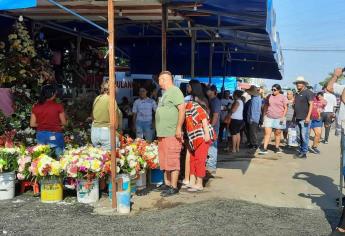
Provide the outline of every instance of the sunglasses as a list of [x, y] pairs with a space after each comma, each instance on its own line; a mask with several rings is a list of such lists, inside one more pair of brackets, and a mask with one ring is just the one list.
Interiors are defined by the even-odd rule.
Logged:
[[274, 91], [279, 91], [275, 88], [271, 88], [273, 89], [270, 91], [276, 92]]

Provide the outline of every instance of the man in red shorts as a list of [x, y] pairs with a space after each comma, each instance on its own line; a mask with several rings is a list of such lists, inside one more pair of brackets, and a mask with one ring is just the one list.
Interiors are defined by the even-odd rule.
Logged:
[[163, 71], [159, 76], [159, 84], [164, 92], [163, 96], [159, 100], [159, 102], [155, 117], [158, 141], [158, 145], [160, 169], [164, 171], [164, 177], [165, 185], [160, 186], [161, 196], [168, 197], [177, 194], [179, 191], [177, 186], [180, 168], [180, 154], [183, 140], [182, 129], [185, 115], [184, 97], [180, 89], [173, 85], [173, 77], [169, 71]]

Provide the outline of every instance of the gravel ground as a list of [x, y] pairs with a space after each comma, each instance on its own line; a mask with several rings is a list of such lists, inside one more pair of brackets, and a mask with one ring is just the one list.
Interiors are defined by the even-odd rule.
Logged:
[[7, 235], [50, 235], [55, 236], [64, 235], [242, 235], [285, 235], [289, 236], [328, 235], [331, 230], [330, 224], [338, 222], [339, 212], [334, 210], [328, 211], [287, 208], [276, 208], [235, 200], [216, 200], [191, 204], [183, 204], [172, 208], [146, 211], [130, 216], [104, 216], [94, 215], [92, 206], [82, 205], [71, 201], [58, 204], [41, 204], [38, 199], [23, 195], [12, 201], [0, 201], [0, 234]]

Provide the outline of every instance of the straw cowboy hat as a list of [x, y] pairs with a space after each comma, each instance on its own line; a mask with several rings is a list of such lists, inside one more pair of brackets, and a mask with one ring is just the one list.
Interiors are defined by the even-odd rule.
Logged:
[[308, 85], [308, 83], [303, 76], [298, 76], [295, 81], [294, 84], [301, 83], [305, 83], [303, 84]]
[[244, 91], [247, 92], [249, 95], [254, 96], [259, 96], [260, 94], [257, 87], [254, 85], [253, 85], [248, 89]]

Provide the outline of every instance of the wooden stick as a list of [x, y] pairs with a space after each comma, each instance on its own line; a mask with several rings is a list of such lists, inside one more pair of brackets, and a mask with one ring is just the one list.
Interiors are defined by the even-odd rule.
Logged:
[[116, 189], [116, 164], [117, 166], [116, 159], [116, 137], [115, 126], [116, 122], [115, 105], [115, 98], [116, 100], [115, 91], [115, 86], [116, 82], [115, 75], [115, 43], [114, 36], [115, 38], [114, 21], [114, 9], [113, 0], [108, 0], [108, 30], [109, 34], [108, 38], [109, 48], [109, 94], [110, 98], [109, 107], [110, 121], [111, 155], [111, 169], [112, 177], [111, 175], [112, 187], [112, 207], [113, 209], [117, 208]]

